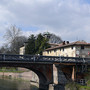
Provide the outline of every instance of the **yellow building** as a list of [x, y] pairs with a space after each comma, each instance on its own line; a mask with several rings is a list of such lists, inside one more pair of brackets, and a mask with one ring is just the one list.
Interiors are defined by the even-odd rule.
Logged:
[[70, 43], [68, 42], [70, 41], [65, 42], [65, 40], [63, 43], [56, 45], [53, 47], [47, 49], [43, 51], [43, 56], [59, 56], [72, 57], [90, 57], [90, 43], [88, 43], [84, 41], [78, 41]]

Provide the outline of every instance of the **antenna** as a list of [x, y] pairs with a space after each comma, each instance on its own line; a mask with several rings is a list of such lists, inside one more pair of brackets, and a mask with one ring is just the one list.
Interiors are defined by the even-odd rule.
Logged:
[[78, 35], [76, 38], [76, 41], [79, 41]]

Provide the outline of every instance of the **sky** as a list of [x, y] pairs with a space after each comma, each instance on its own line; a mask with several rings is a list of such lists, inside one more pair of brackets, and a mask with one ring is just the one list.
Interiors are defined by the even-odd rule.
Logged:
[[70, 41], [85, 40], [85, 41], [90, 42], [90, 0], [1, 0], [0, 3], [0, 46], [4, 44], [6, 42], [3, 36], [5, 34], [6, 30], [6, 29], [10, 27], [10, 25], [15, 25], [22, 30], [23, 34], [27, 36], [28, 36], [33, 33], [34, 34], [42, 33], [47, 31], [55, 34], [61, 37], [63, 39], [61, 40]]

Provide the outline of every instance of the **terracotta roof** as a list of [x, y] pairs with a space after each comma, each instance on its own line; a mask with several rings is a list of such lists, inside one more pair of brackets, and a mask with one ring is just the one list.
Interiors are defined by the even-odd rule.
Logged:
[[65, 47], [77, 45], [81, 45], [90, 46], [90, 43], [88, 43], [84, 41], [77, 41], [75, 42], [74, 42], [62, 45], [64, 44], [62, 43], [58, 45], [60, 46], [52, 47], [44, 50], [46, 51], [55, 49]]
[[77, 42], [73, 42], [73, 44], [89, 44], [87, 42], [83, 41], [75, 41]]
[[60, 44], [53, 43], [49, 43], [49, 45], [54, 45], [59, 46]]

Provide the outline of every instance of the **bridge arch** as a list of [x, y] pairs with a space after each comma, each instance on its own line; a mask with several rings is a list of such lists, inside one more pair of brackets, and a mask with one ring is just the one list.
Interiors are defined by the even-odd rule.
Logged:
[[[31, 65], [27, 67], [24, 67], [31, 70], [35, 73], [36, 73], [39, 79], [39, 88], [42, 90], [43, 89], [48, 90], [49, 86], [49, 84], [53, 83], [53, 72], [52, 65], [44, 65], [40, 64], [42, 65], [39, 64], [39, 66], [37, 65]], [[34, 66], [34, 67], [33, 68], [33, 66]]]
[[23, 63], [14, 62], [10, 63], [12, 62], [8, 62], [4, 63], [6, 62], [2, 63], [4, 62], [0, 63], [0, 67], [18, 67], [25, 68], [31, 70], [36, 73], [39, 79], [39, 88], [42, 89], [48, 90], [49, 86], [49, 84], [53, 83], [53, 73], [52, 75], [53, 71], [52, 65], [48, 64], [37, 64], [29, 63], [25, 63], [21, 62]]
[[31, 68], [27, 68], [31, 70], [38, 76], [39, 80], [39, 88], [48, 88], [48, 83], [47, 85], [48, 80], [47, 82], [47, 77], [41, 72], [37, 70]]

